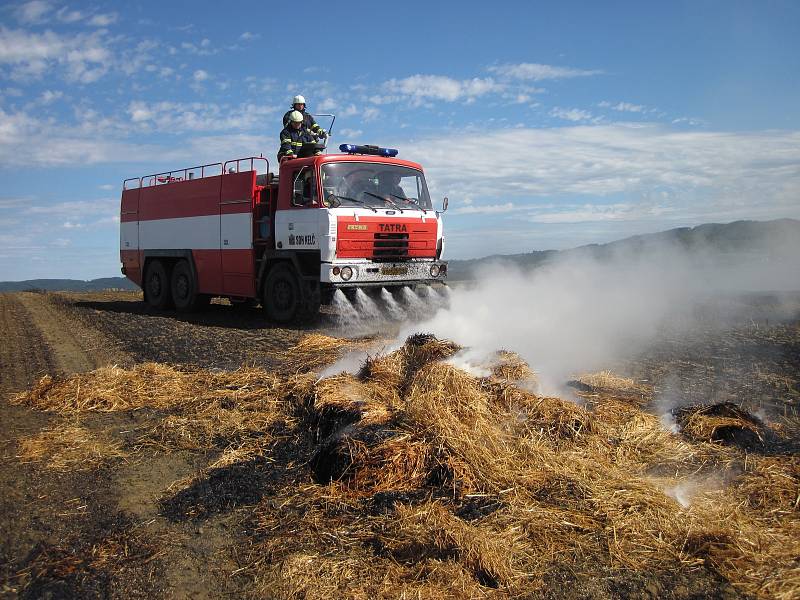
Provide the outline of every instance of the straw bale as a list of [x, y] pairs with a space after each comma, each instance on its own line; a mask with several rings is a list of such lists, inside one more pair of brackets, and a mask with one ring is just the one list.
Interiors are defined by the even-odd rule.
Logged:
[[108, 461], [126, 457], [121, 443], [96, 435], [85, 427], [73, 424], [61, 424], [34, 435], [18, 438], [18, 457], [24, 462], [41, 462], [45, 468], [60, 471], [89, 470], [95, 468]]
[[318, 372], [326, 366], [340, 358], [348, 350], [366, 347], [373, 343], [373, 340], [353, 340], [333, 337], [317, 333], [305, 334], [293, 347], [286, 351], [282, 364], [285, 370], [296, 373], [314, 371]]
[[251, 446], [262, 447], [272, 441], [271, 429], [283, 421], [283, 415], [276, 410], [255, 411], [251, 410], [211, 408], [207, 406], [204, 410], [194, 413], [175, 415], [168, 415], [161, 419], [154, 428], [137, 441], [137, 445], [157, 447], [161, 449], [201, 450], [219, 447], [225, 448], [247, 443]]
[[633, 379], [622, 377], [608, 370], [592, 373], [582, 374], [568, 384], [582, 391], [623, 398], [641, 404], [645, 403], [652, 395], [652, 388], [647, 385], [636, 383]]
[[370, 356], [366, 360], [359, 373], [360, 379], [371, 384], [374, 397], [388, 404], [397, 404], [400, 400], [401, 389], [406, 379], [406, 367], [404, 354], [399, 350], [386, 355]]
[[800, 587], [800, 566], [797, 559], [800, 554], [800, 521], [793, 515], [776, 516], [752, 511], [741, 507], [729, 492], [721, 492], [715, 497], [703, 498], [693, 507], [695, 526], [687, 536], [682, 551], [689, 558], [693, 558], [713, 567], [716, 571], [744, 592], [755, 597], [787, 599], [796, 598]]
[[327, 414], [342, 414], [344, 423], [359, 421], [362, 425], [385, 424], [391, 419], [393, 411], [398, 407], [387, 404], [382, 396], [375, 397], [379, 386], [367, 384], [350, 374], [343, 373], [322, 380], [315, 385], [313, 411], [321, 416]]
[[746, 447], [761, 446], [765, 443], [769, 431], [761, 421], [744, 410], [731, 403], [723, 403], [704, 406], [692, 406], [679, 409], [676, 414], [676, 420], [680, 423], [682, 435], [693, 441], [720, 442]]
[[750, 455], [747, 462], [747, 472], [737, 479], [734, 490], [737, 496], [744, 498], [750, 508], [762, 510], [770, 512], [777, 511], [797, 514], [800, 510], [800, 457], [795, 455], [785, 456], [764, 456]]
[[29, 391], [18, 394], [12, 399], [13, 403], [26, 405], [38, 410], [70, 413], [91, 411], [108, 412], [147, 408], [158, 409], [174, 409], [216, 400], [227, 400], [234, 402], [241, 399], [256, 400], [266, 396], [276, 396], [280, 389], [280, 381], [276, 376], [259, 369], [245, 368], [231, 372], [214, 373], [203, 370], [183, 370], [167, 365], [156, 363], [142, 363], [128, 370], [115, 366], [103, 367], [93, 371], [56, 379], [46, 376]]
[[685, 539], [686, 523], [681, 517], [678, 504], [649, 482], [615, 470], [604, 469], [592, 480], [586, 483], [591, 491], [591, 498], [596, 506], [596, 513], [603, 522], [608, 552], [612, 559], [632, 568], [640, 568], [674, 558], [679, 540]]
[[534, 388], [537, 383], [537, 378], [536, 374], [530, 367], [517, 353], [506, 350], [501, 350], [496, 352], [491, 363], [491, 368], [492, 376], [498, 379], [507, 381], [524, 382], [527, 387]]
[[387, 531], [384, 546], [393, 557], [400, 562], [418, 561], [422, 558], [453, 559], [462, 565], [480, 582], [490, 587], [505, 586], [522, 575], [517, 565], [519, 558], [524, 552], [519, 531], [491, 532], [464, 522], [456, 517], [438, 502], [431, 502], [415, 507], [399, 506], [391, 529]]
[[526, 435], [545, 439], [554, 444], [562, 440], [576, 441], [580, 437], [594, 431], [594, 422], [590, 413], [583, 408], [571, 402], [556, 397], [540, 397], [526, 392], [517, 396], [525, 401], [518, 404], [519, 408], [518, 418], [524, 421], [524, 428]]
[[[384, 491], [400, 492], [420, 489], [429, 482], [432, 459], [430, 446], [425, 442], [413, 440], [407, 435], [392, 435], [376, 445], [369, 445], [362, 435], [370, 430], [359, 429], [347, 432], [322, 448], [312, 464], [319, 469], [321, 454], [323, 452], [328, 465], [335, 464], [335, 470], [328, 466], [327, 479], [337, 480], [349, 490], [353, 492], [363, 491], [371, 495]], [[353, 431], [362, 433], [361, 439], [351, 435]], [[327, 480], [323, 477], [318, 481], [322, 482]]]
[[408, 337], [400, 351], [402, 353], [405, 363], [406, 375], [410, 376], [422, 367], [431, 363], [449, 358], [461, 350], [460, 346], [448, 340], [440, 340], [431, 334], [415, 334]]
[[411, 565], [400, 564], [393, 560], [352, 550], [345, 555], [315, 552], [299, 552], [286, 558], [270, 570], [265, 578], [258, 582], [257, 595], [288, 600], [344, 598], [359, 600], [410, 598], [451, 598], [455, 600], [472, 600], [476, 598], [506, 597], [501, 592], [483, 587], [461, 564], [451, 560], [423, 559]]

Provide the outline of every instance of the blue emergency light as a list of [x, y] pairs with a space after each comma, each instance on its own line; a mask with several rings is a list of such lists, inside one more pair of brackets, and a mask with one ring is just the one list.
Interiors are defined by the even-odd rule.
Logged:
[[341, 144], [339, 148], [341, 152], [351, 154], [357, 154], [374, 155], [388, 157], [396, 157], [398, 153], [398, 149], [383, 148], [372, 145]]

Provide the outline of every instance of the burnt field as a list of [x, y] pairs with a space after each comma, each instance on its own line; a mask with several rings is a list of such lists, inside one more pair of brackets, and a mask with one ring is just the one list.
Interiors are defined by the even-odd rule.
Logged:
[[[692, 327], [667, 327], [654, 343], [593, 373], [576, 372], [559, 398], [538, 392], [536, 367], [501, 348], [473, 375], [453, 366], [461, 348], [421, 332], [393, 345], [397, 323], [370, 329], [346, 324], [330, 311], [312, 328], [279, 328], [266, 323], [258, 309], [215, 304], [203, 313], [179, 317], [153, 313], [132, 293], [0, 294], [2, 401], [0, 408], [0, 596], [9, 598], [208, 597], [330, 598], [414, 597], [565, 598], [796, 598], [800, 592], [800, 426], [800, 316], [796, 297], [747, 296], [722, 313], [701, 309]], [[319, 377], [326, 366], [353, 350], [367, 353], [352, 372]]]

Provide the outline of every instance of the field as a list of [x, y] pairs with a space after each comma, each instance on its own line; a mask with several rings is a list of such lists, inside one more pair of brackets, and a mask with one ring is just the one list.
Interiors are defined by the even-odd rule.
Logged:
[[[330, 313], [311, 329], [267, 326], [257, 309], [219, 305], [196, 315], [176, 317], [153, 313], [131, 292], [75, 293], [0, 293], [0, 462], [0, 597], [343, 598], [797, 598], [800, 594], [800, 315], [795, 298], [749, 297], [726, 316], [700, 315], [700, 327], [667, 331], [650, 347], [589, 374], [576, 373], [560, 398], [537, 395], [535, 367], [499, 347], [479, 378], [447, 362], [460, 348], [420, 332], [389, 353], [392, 327], [348, 338]], [[320, 377], [319, 372], [352, 349], [368, 352], [358, 373]]]

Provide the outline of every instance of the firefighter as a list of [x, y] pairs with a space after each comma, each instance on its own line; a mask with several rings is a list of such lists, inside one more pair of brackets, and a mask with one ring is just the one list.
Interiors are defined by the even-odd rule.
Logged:
[[312, 115], [306, 111], [305, 98], [301, 95], [296, 95], [293, 99], [293, 104], [291, 109], [284, 114], [283, 119], [283, 123], [284, 127], [287, 127], [289, 123], [291, 113], [295, 111], [300, 112], [303, 116], [303, 125], [314, 137], [323, 138], [327, 137], [327, 133], [323, 128], [318, 125]]
[[[290, 111], [289, 124], [281, 131], [280, 138], [280, 148], [278, 154], [278, 158], [279, 162], [289, 159], [296, 158], [304, 143], [314, 143], [314, 138], [310, 132], [303, 126], [304, 121], [303, 114], [298, 111]], [[316, 154], [321, 153], [317, 150]]]
[[379, 187], [379, 193], [383, 195], [390, 195], [396, 198], [405, 199], [406, 197], [405, 193], [400, 184], [402, 178], [401, 174], [395, 171], [389, 172], [382, 172], [378, 174]]

